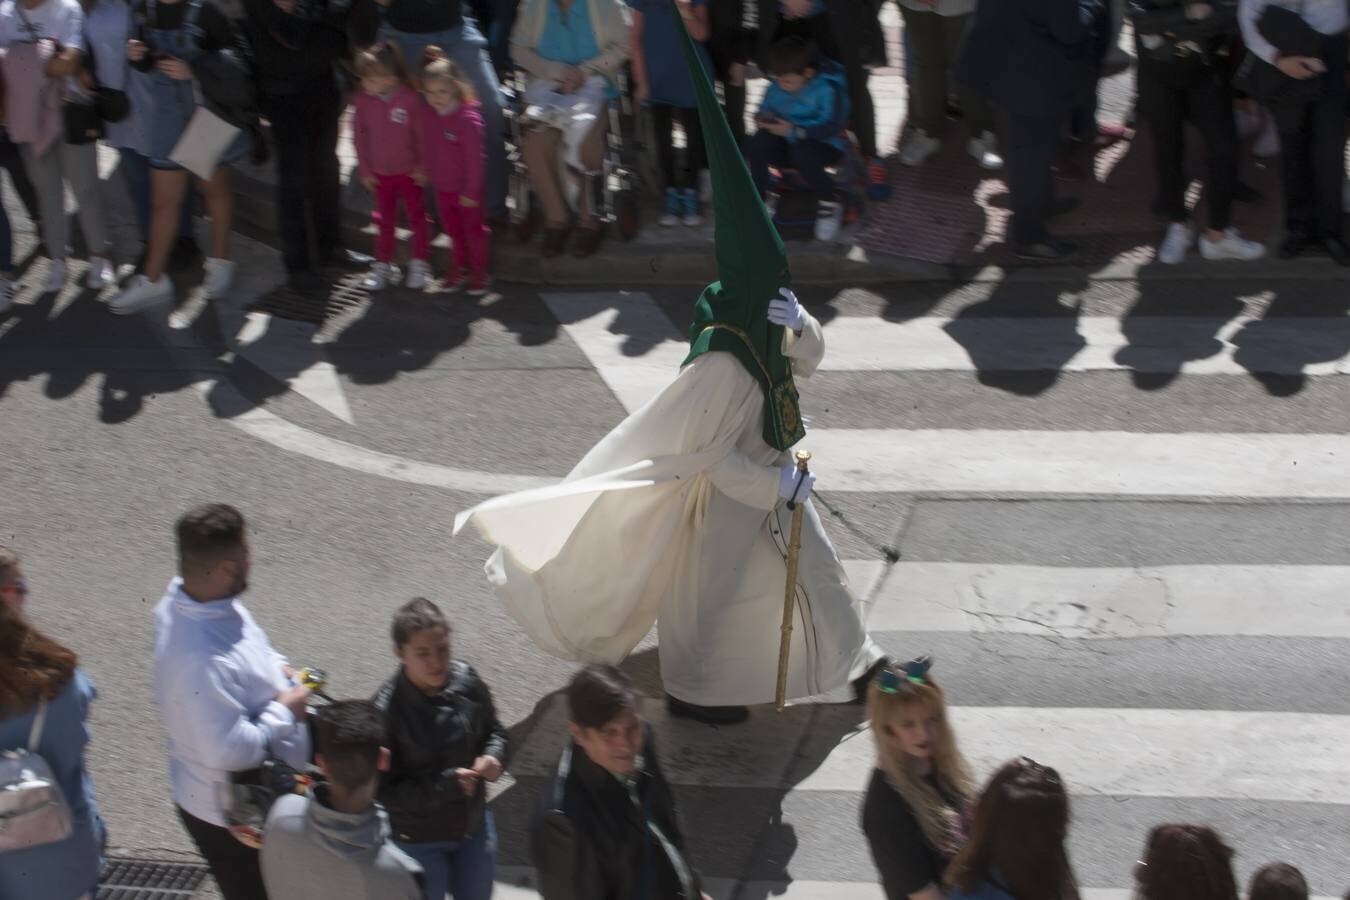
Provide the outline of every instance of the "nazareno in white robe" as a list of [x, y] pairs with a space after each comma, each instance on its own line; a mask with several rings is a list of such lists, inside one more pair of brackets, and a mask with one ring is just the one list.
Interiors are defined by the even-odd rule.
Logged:
[[[702, 354], [680, 371], [671, 384], [599, 442], [559, 485], [494, 498], [457, 517], [456, 534], [470, 521], [496, 550], [486, 565], [487, 577], [507, 609], [542, 650], [569, 661], [619, 663], [657, 623], [661, 674], [667, 693], [699, 706], [770, 703], [774, 697], [786, 576], [786, 545], [792, 516], [779, 496], [779, 469], [791, 458], [762, 441], [764, 398], [759, 384], [733, 355], [715, 351]], [[810, 501], [805, 506], [787, 694], [791, 698], [825, 695], [845, 700], [849, 683], [882, 655], [864, 629], [861, 607]], [[810, 377], [824, 356], [823, 336], [818, 322], [810, 317], [800, 337], [786, 331], [783, 346], [797, 377]]]

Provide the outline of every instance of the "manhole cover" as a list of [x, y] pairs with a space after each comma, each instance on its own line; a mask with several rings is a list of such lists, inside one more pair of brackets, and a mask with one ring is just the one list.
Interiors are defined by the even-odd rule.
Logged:
[[329, 318], [335, 317], [357, 308], [366, 302], [368, 295], [360, 286], [360, 276], [348, 276], [330, 285], [327, 291], [301, 294], [283, 285], [259, 297], [248, 309], [266, 313], [275, 317], [321, 325]]
[[207, 867], [201, 864], [129, 859], [110, 859], [97, 893], [97, 900], [187, 900], [196, 894], [208, 873]]

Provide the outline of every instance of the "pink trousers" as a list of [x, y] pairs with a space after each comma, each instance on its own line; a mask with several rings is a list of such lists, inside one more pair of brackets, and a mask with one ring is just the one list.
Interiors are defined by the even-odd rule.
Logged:
[[458, 194], [447, 192], [438, 192], [437, 197], [442, 224], [452, 243], [452, 270], [466, 272], [474, 276], [486, 275], [489, 248], [490, 230], [486, 223], [482, 205], [467, 207], [461, 205]]
[[400, 175], [377, 175], [376, 202], [373, 219], [377, 227], [376, 252], [377, 261], [387, 263], [392, 261], [395, 241], [395, 230], [398, 219], [398, 204], [402, 201], [412, 235], [411, 259], [428, 260], [428, 224], [423, 196], [425, 189], [414, 182], [411, 175]]

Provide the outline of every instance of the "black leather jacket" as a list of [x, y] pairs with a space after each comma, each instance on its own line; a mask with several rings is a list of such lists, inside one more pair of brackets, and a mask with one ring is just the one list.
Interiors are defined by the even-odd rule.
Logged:
[[406, 842], [458, 841], [475, 833], [482, 822], [485, 805], [485, 785], [480, 781], [472, 795], [464, 795], [454, 774], [456, 768], [471, 768], [477, 756], [493, 756], [505, 766], [508, 761], [508, 733], [497, 717], [489, 689], [469, 664], [455, 659], [446, 688], [436, 697], [427, 696], [410, 683], [401, 670], [378, 690], [373, 702], [386, 714], [392, 763], [381, 784], [378, 798], [389, 814], [394, 838]]
[[[698, 900], [702, 889], [697, 874], [688, 862], [671, 792], [659, 765], [650, 731], [644, 743], [642, 772], [637, 777], [637, 803], [623, 783], [595, 763], [573, 742], [564, 751], [553, 779], [545, 786], [531, 834], [532, 855], [543, 900], [634, 900], [645, 895], [652, 900]], [[671, 844], [688, 872], [692, 890], [686, 891], [672, 857], [643, 824], [644, 812]], [[649, 891], [642, 891], [644, 879]]]

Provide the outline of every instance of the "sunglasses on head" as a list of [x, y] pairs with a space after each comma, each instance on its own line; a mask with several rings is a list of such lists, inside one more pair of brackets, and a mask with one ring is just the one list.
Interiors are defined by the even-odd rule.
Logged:
[[874, 678], [874, 682], [881, 693], [896, 694], [907, 684], [928, 685], [927, 675], [932, 666], [932, 658], [925, 656], [900, 664], [891, 664], [880, 668]]

